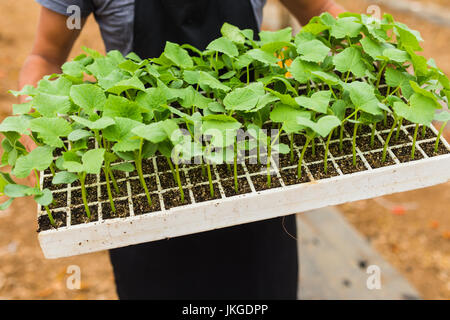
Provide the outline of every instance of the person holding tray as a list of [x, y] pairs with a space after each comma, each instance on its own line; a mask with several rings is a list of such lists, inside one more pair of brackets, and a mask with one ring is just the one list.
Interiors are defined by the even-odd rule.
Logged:
[[[114, 272], [119, 299], [296, 299], [298, 286], [298, 257], [296, 235], [295, 214], [284, 218], [278, 218], [159, 241], [110, 250], [110, 256]], [[242, 29], [249, 28], [257, 34], [260, 28], [265, 0], [41, 0], [35, 0], [42, 5], [34, 45], [21, 70], [20, 87], [29, 84], [35, 85], [44, 75], [61, 72], [60, 67], [66, 60], [88, 16], [94, 13], [107, 51], [115, 49], [123, 53], [136, 52], [141, 58], [158, 57], [163, 50], [167, 40], [181, 44], [188, 43], [202, 50], [213, 40], [220, 36], [221, 27], [225, 21]], [[327, 11], [336, 16], [345, 10], [331, 0], [281, 0], [301, 24], [306, 24], [310, 18]], [[81, 28], [68, 29], [67, 19], [72, 13], [73, 5], [80, 9]], [[31, 141], [24, 141], [28, 149], [34, 147]]]

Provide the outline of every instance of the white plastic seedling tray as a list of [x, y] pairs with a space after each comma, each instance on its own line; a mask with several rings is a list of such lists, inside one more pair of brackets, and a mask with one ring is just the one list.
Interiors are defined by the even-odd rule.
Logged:
[[[218, 170], [214, 166], [215, 183], [220, 193], [220, 199], [197, 203], [190, 177], [189, 167], [183, 167], [186, 180], [186, 197], [191, 199], [191, 204], [166, 209], [165, 194], [179, 190], [175, 188], [163, 190], [159, 179], [159, 172], [156, 159], [152, 159], [154, 172], [145, 176], [148, 178], [155, 177], [157, 188], [152, 195], [159, 200], [159, 211], [136, 215], [135, 196], [144, 196], [132, 194], [130, 182], [137, 177], [126, 176], [118, 180], [118, 184], [126, 185], [127, 195], [117, 199], [127, 201], [129, 209], [129, 216], [124, 218], [104, 219], [102, 210], [103, 206], [109, 206], [107, 198], [91, 203], [97, 206], [98, 221], [72, 225], [72, 210], [84, 206], [80, 203], [76, 206], [71, 205], [71, 194], [80, 188], [73, 186], [55, 192], [67, 192], [67, 205], [51, 210], [55, 213], [66, 213], [66, 226], [39, 232], [40, 244], [46, 258], [53, 259], [120, 247], [190, 234], [282, 216], [333, 205], [426, 187], [450, 181], [450, 145], [441, 137], [441, 143], [447, 154], [433, 156], [426, 153], [423, 147], [432, 145], [436, 138], [418, 139], [416, 146], [420, 160], [402, 163], [395, 153], [402, 148], [412, 146], [412, 135], [407, 131], [415, 126], [407, 124], [401, 130], [410, 142], [399, 145], [391, 142], [387, 152], [393, 164], [376, 169], [372, 167], [366, 158], [370, 152], [382, 152], [381, 147], [376, 150], [364, 152], [357, 148], [357, 154], [364, 167], [363, 171], [345, 174], [339, 163], [352, 158], [351, 154], [340, 157], [329, 153], [330, 170], [337, 176], [317, 180], [317, 168], [323, 167], [323, 161], [304, 162], [302, 171], [309, 177], [309, 182], [292, 185], [285, 184], [286, 172], [295, 174], [296, 163], [288, 167], [280, 168], [273, 166], [272, 184], [279, 184], [279, 187], [261, 191], [257, 191], [252, 180], [262, 173], [251, 173], [243, 163], [243, 172], [239, 177], [245, 179], [252, 192], [235, 196], [227, 197], [224, 192], [223, 183]], [[388, 130], [375, 132], [381, 146], [384, 142], [383, 137]], [[96, 182], [95, 187], [99, 196], [103, 182]], [[50, 178], [41, 173], [41, 183]], [[347, 144], [351, 139], [349, 133], [345, 132]], [[295, 146], [295, 151], [300, 154], [301, 146]], [[38, 215], [46, 215], [45, 211], [40, 210]], [[433, 135], [437, 135], [436, 129], [432, 126]], [[364, 136], [369, 137], [371, 133], [366, 131]], [[322, 141], [317, 147], [324, 146]], [[207, 185], [208, 181], [200, 184]], [[338, 141], [333, 140], [332, 145]]]

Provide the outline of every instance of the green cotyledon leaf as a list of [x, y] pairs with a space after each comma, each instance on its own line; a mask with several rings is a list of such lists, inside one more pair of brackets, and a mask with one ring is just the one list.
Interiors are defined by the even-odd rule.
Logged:
[[53, 148], [46, 146], [39, 146], [31, 151], [29, 154], [19, 157], [16, 162], [13, 171], [14, 176], [21, 178], [25, 178], [35, 169], [39, 171], [43, 171], [49, 167], [53, 160]]
[[302, 58], [298, 57], [296, 57], [288, 68], [288, 70], [292, 75], [295, 80], [302, 84], [304, 84], [308, 82], [311, 78], [311, 72], [315, 71], [319, 71], [321, 70], [319, 66], [315, 63], [302, 60]]
[[139, 105], [135, 102], [127, 99], [121, 96], [109, 95], [105, 104], [104, 109], [103, 116], [109, 117], [113, 119], [117, 117], [127, 118], [138, 121], [142, 121], [142, 117]]
[[331, 49], [319, 40], [315, 39], [314, 40], [304, 41], [297, 41], [297, 51], [300, 55], [301, 59], [305, 61], [314, 62], [318, 63], [323, 61], [326, 57]]
[[101, 118], [94, 121], [90, 121], [90, 120], [77, 116], [71, 116], [70, 118], [76, 122], [92, 130], [101, 130], [110, 126], [114, 124], [115, 124], [115, 122], [112, 118], [105, 116]]
[[165, 57], [169, 59], [176, 65], [181, 68], [191, 68], [193, 67], [193, 63], [192, 59], [189, 55], [188, 51], [182, 48], [177, 44], [169, 41], [167, 41], [165, 46], [164, 53]]
[[6, 117], [0, 124], [0, 132], [16, 132], [20, 134], [26, 134], [29, 127], [29, 118], [25, 116], [9, 116], [11, 117]]
[[434, 106], [433, 100], [425, 96], [421, 95], [415, 92], [410, 99], [410, 105], [408, 105], [403, 102], [394, 102], [394, 110], [396, 114], [411, 122], [428, 126], [430, 125], [434, 118], [436, 109]]
[[205, 136], [209, 136], [211, 145], [218, 148], [223, 148], [234, 144], [235, 139], [237, 132], [237, 130], [241, 127], [241, 123], [231, 117], [224, 115], [211, 115], [203, 117], [202, 125], [202, 132]]
[[297, 117], [296, 120], [299, 125], [302, 125], [309, 128], [321, 136], [324, 137], [328, 136], [329, 133], [335, 128], [340, 125], [341, 125], [341, 121], [335, 116], [331, 115], [321, 117], [317, 122], [315, 122], [307, 118], [301, 117]]
[[327, 112], [331, 97], [331, 91], [327, 90], [325, 91], [320, 91], [316, 92], [309, 97], [303, 96], [296, 97], [295, 100], [299, 105], [311, 110], [321, 113], [325, 113], [326, 114]]
[[245, 42], [245, 37], [240, 29], [235, 26], [225, 22], [221, 28], [221, 32], [223, 36], [236, 43], [240, 44], [244, 44]]
[[81, 163], [77, 161], [77, 159], [68, 160], [64, 157], [63, 167], [70, 172], [81, 173], [83, 172], [89, 174], [99, 174], [103, 164], [104, 158], [105, 149], [101, 148], [89, 150], [84, 153], [81, 158]]
[[345, 85], [345, 89], [349, 92], [351, 101], [352, 101], [356, 108], [368, 113], [375, 115], [382, 114], [384, 111], [380, 108], [380, 104], [374, 93], [374, 87], [364, 82], [356, 81]]
[[88, 114], [90, 115], [94, 114], [97, 110], [101, 112], [106, 101], [106, 97], [104, 92], [101, 88], [96, 85], [92, 84], [81, 84], [79, 85], [75, 85], [71, 87], [70, 94], [72, 101]]
[[342, 39], [348, 37], [352, 38], [358, 36], [362, 29], [362, 25], [353, 17], [345, 17], [343, 18], [337, 19], [335, 23], [331, 26], [331, 36], [337, 39]]
[[60, 148], [63, 147], [63, 143], [60, 137], [67, 137], [71, 133], [72, 129], [71, 125], [67, 121], [62, 118], [46, 118], [40, 117], [30, 121], [30, 127], [33, 132], [39, 133], [39, 137], [47, 144], [51, 146]]
[[237, 110], [244, 111], [253, 109], [256, 105], [260, 97], [264, 95], [264, 85], [259, 82], [255, 83], [252, 83], [242, 88], [236, 88], [231, 92], [227, 94], [223, 101], [224, 105], [227, 110]]
[[231, 57], [235, 57], [239, 54], [238, 50], [236, 46], [232, 41], [225, 37], [221, 37], [216, 39], [209, 43], [206, 49], [208, 50], [220, 52], [226, 54]]
[[143, 91], [145, 90], [144, 84], [142, 82], [137, 76], [130, 77], [132, 78], [122, 80], [116, 83], [112, 86], [107, 89], [107, 92], [114, 93], [114, 94], [119, 95], [123, 92], [127, 90], [134, 89], [134, 90]]
[[134, 139], [135, 135], [132, 130], [142, 125], [141, 122], [126, 118], [118, 117], [115, 120], [115, 124], [106, 128], [102, 132], [104, 137], [108, 140], [117, 142], [112, 148], [113, 151], [125, 152], [139, 149], [140, 142], [139, 139]]
[[362, 59], [361, 50], [354, 47], [348, 47], [334, 57], [333, 60], [337, 70], [343, 73], [349, 71], [358, 77], [363, 77], [365, 74], [367, 69]]
[[277, 31], [262, 31], [259, 33], [261, 46], [262, 45], [267, 44], [273, 42], [290, 42], [292, 37], [292, 27], [288, 27]]
[[246, 54], [255, 60], [256, 60], [269, 65], [274, 65], [278, 62], [278, 58], [273, 54], [269, 52], [267, 52], [261, 49], [252, 49], [246, 52]]

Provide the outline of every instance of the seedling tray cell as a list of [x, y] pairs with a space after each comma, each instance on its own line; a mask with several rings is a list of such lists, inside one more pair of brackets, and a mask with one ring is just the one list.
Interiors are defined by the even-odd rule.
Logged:
[[[281, 155], [277, 166], [274, 158], [272, 169], [272, 187], [267, 190], [265, 169], [244, 162], [239, 169], [239, 194], [235, 195], [233, 189], [233, 174], [227, 172], [225, 165], [213, 167], [213, 181], [216, 192], [216, 199], [208, 200], [209, 186], [207, 179], [202, 179], [199, 165], [181, 165], [186, 202], [181, 205], [176, 184], [170, 185], [171, 172], [157, 156], [146, 161], [147, 172], [144, 176], [151, 190], [152, 208], [146, 204], [144, 191], [139, 189], [138, 178], [127, 173], [117, 180], [121, 192], [115, 199], [118, 217], [111, 217], [108, 198], [105, 193], [105, 183], [100, 175], [92, 178], [88, 187], [89, 199], [95, 221], [85, 221], [83, 202], [76, 200], [80, 185], [70, 185], [65, 189], [52, 190], [57, 203], [52, 208], [52, 213], [60, 226], [56, 229], [46, 224], [46, 212], [40, 208], [38, 214], [40, 244], [46, 258], [59, 258], [180, 236], [278, 217], [323, 207], [436, 185], [450, 180], [450, 145], [441, 137], [438, 154], [433, 154], [433, 147], [438, 131], [432, 126], [423, 138], [420, 133], [416, 145], [416, 160], [409, 161], [414, 125], [406, 125], [401, 128], [400, 138], [397, 142], [393, 136], [388, 151], [388, 158], [385, 164], [380, 163], [382, 148], [389, 128], [379, 127], [375, 135], [377, 140], [373, 151], [369, 148], [370, 132], [363, 127], [358, 135], [357, 166], [353, 168], [351, 150], [340, 154], [336, 146], [339, 140], [335, 137], [330, 144], [328, 175], [324, 173], [322, 152], [324, 145], [323, 141], [316, 143], [316, 157], [307, 154], [303, 163], [303, 179], [296, 182], [296, 163], [291, 163]], [[346, 129], [344, 145], [351, 144], [351, 134]], [[41, 183], [52, 179], [48, 172], [41, 174]], [[294, 149], [299, 157], [302, 146], [294, 140]], [[282, 134], [281, 140], [288, 141], [289, 137]]]

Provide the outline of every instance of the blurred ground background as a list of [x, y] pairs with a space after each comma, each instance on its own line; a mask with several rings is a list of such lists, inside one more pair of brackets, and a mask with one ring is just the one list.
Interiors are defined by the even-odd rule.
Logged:
[[[371, 243], [375, 249], [379, 252], [411, 282], [425, 299], [450, 299], [450, 183], [438, 186], [376, 199], [347, 204], [339, 207], [346, 217]], [[45, 260], [40, 250], [36, 232], [35, 205], [27, 199], [18, 201], [8, 210], [0, 213], [0, 299], [117, 299], [107, 252], [55, 260]], [[7, 89], [16, 89], [20, 68], [31, 48], [38, 17], [39, 6], [32, 0], [1, 0], [0, 8], [0, 120], [7, 116], [16, 100], [7, 93]], [[446, 74], [450, 76], [450, 24], [439, 24], [422, 18], [420, 12], [399, 11], [380, 5], [381, 13], [389, 12], [398, 20], [421, 32], [423, 38], [424, 56], [433, 58]], [[264, 13], [264, 29], [275, 29], [293, 24], [298, 31], [298, 26], [276, 0], [269, 0]], [[98, 30], [93, 17], [90, 17], [70, 56], [78, 55], [82, 45], [104, 51]], [[81, 268], [82, 285], [80, 290], [70, 290], [66, 288], [67, 268], [74, 264]], [[356, 0], [338, 0], [349, 11], [365, 13], [372, 1]], [[450, 0], [422, 0], [414, 2], [435, 8], [442, 13], [448, 12]]]

